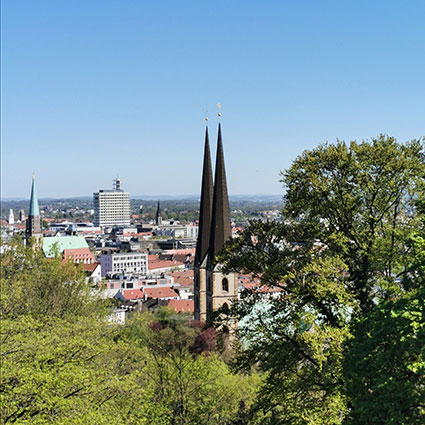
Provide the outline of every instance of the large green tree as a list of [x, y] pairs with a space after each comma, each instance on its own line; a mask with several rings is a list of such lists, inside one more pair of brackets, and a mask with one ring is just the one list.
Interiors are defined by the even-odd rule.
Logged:
[[420, 223], [415, 204], [425, 169], [423, 140], [401, 144], [391, 137], [380, 136], [370, 142], [325, 144], [299, 156], [282, 176], [285, 192], [282, 222], [252, 222], [239, 237], [230, 241], [220, 259], [227, 270], [243, 271], [257, 276], [265, 286], [280, 288], [280, 297], [269, 299], [255, 291], [247, 291], [234, 310], [240, 321], [241, 348], [239, 362], [243, 365], [257, 364], [268, 373], [257, 407], [270, 423], [313, 424], [337, 424], [342, 422], [350, 406], [346, 393], [342, 367], [344, 345], [351, 333], [352, 319], [374, 311], [379, 303], [397, 297], [415, 283], [404, 278], [411, 274], [410, 259], [412, 250], [409, 241]]

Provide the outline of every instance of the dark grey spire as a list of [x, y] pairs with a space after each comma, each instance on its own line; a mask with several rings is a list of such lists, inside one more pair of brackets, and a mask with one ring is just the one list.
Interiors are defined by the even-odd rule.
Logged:
[[221, 124], [219, 124], [218, 133], [218, 139], [216, 163], [215, 173], [212, 217], [210, 243], [209, 254], [209, 261], [212, 262], [216, 254], [218, 254], [222, 249], [225, 243], [231, 236], [231, 227], [229, 203], [225, 168], [223, 147], [221, 131]]
[[211, 158], [208, 133], [208, 127], [206, 127], [205, 140], [204, 157], [201, 190], [199, 223], [199, 228], [195, 258], [195, 266], [200, 266], [208, 251], [210, 241], [211, 225], [212, 197], [213, 199], [213, 184]]
[[160, 201], [158, 200], [157, 208], [156, 213], [156, 223], [157, 225], [161, 224], [160, 221], [162, 221], [161, 218]]

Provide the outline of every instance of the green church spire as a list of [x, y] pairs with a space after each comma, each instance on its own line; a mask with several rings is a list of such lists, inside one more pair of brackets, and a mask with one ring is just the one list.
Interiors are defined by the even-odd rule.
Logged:
[[29, 216], [34, 216], [32, 217], [38, 216], [40, 215], [39, 208], [35, 185], [35, 177], [33, 174], [32, 183], [31, 194], [29, 212]]

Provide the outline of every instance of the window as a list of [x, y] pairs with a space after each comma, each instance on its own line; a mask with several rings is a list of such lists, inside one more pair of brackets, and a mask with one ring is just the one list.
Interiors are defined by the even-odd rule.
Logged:
[[226, 279], [225, 277], [222, 281], [222, 290], [226, 292], [230, 291], [229, 290], [229, 285], [227, 277]]

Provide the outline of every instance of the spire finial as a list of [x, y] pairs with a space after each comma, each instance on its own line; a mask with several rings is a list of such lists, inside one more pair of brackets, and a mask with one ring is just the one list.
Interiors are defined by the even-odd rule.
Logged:
[[208, 123], [208, 118], [209, 120], [208, 115], [208, 109], [206, 109], [205, 121]]
[[220, 121], [221, 114], [222, 115], [220, 111], [221, 109], [221, 104], [219, 103], [217, 103], [218, 115]]

